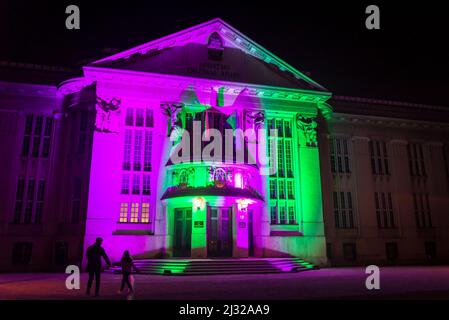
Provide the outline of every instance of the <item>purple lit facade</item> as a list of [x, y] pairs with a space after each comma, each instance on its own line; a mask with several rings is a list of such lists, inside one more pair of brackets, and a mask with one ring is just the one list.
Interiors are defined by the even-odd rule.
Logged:
[[[367, 263], [445, 261], [449, 260], [449, 218], [445, 213], [449, 208], [449, 154], [448, 149], [449, 113], [445, 108], [345, 97], [332, 97], [329, 91], [219, 19], [214, 20], [91, 63], [83, 67], [82, 76], [68, 78], [57, 86], [0, 82], [1, 122], [4, 133], [1, 143], [6, 157], [2, 157], [1, 222], [4, 251], [0, 257], [1, 268], [7, 270], [18, 264], [25, 270], [43, 270], [59, 264], [80, 263], [86, 247], [100, 236], [110, 257], [115, 261], [128, 249], [135, 258], [285, 257], [295, 256], [319, 265]], [[273, 174], [260, 174], [264, 163], [254, 146], [261, 139], [232, 141], [233, 148], [248, 151], [255, 164], [239, 163], [233, 153], [229, 163], [223, 160], [205, 161], [192, 154], [187, 163], [173, 163], [171, 156], [176, 143], [170, 140], [178, 130], [192, 132], [194, 120], [204, 129], [274, 129], [278, 136], [265, 135], [266, 140], [276, 139], [277, 171]], [[417, 110], [425, 110], [423, 117], [413, 117]], [[202, 151], [207, 144], [199, 142]]]

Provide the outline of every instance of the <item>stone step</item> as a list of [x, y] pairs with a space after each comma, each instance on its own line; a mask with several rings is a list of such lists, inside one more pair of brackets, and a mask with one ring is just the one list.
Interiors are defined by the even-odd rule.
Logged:
[[[229, 259], [139, 259], [134, 261], [142, 274], [197, 275], [228, 274], [257, 274], [272, 273], [295, 272], [304, 271], [317, 268], [315, 266], [299, 258], [258, 258], [236, 259], [227, 258]], [[120, 273], [120, 267], [113, 267], [109, 272]]]

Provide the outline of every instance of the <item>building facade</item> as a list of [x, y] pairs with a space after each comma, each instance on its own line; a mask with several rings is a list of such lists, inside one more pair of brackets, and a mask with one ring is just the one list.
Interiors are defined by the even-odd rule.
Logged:
[[[84, 250], [98, 237], [104, 238], [104, 247], [113, 261], [118, 260], [125, 249], [138, 258], [156, 258], [273, 257], [296, 256], [322, 266], [350, 264], [448, 262], [449, 255], [449, 108], [337, 96], [218, 18], [208, 22], [91, 63], [83, 67], [82, 74], [51, 85], [7, 79], [0, 82], [1, 162], [0, 210], [1, 270], [44, 270], [82, 263]], [[4, 70], [18, 65], [2, 64]]]

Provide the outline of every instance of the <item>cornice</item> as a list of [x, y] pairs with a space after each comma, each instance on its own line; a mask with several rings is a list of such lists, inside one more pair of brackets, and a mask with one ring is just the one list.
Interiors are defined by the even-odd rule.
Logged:
[[445, 130], [449, 130], [449, 123], [440, 122], [436, 121], [425, 121], [406, 119], [400, 118], [372, 116], [351, 114], [333, 113], [332, 117], [329, 120], [330, 123], [338, 124], [340, 123], [344, 124], [363, 125], [379, 126], [388, 128], [427, 129]]
[[0, 95], [4, 94], [7, 95], [32, 96], [36, 97], [57, 98], [57, 91], [56, 86], [48, 85], [34, 84], [22, 83], [8, 82], [0, 81]]
[[85, 87], [92, 84], [92, 81], [90, 81], [83, 77], [78, 77], [80, 78], [75, 78], [67, 80], [58, 85], [57, 91], [58, 95], [62, 95], [63, 96], [75, 93], [80, 91]]
[[224, 94], [237, 95], [246, 88], [249, 96], [261, 98], [300, 102], [315, 103], [327, 108], [326, 101], [331, 97], [331, 93], [327, 92], [319, 92], [308, 90], [266, 86], [243, 83], [201, 78], [173, 75], [160, 74], [145, 72], [124, 70], [120, 70], [109, 68], [103, 68], [87, 66], [84, 70], [86, 81], [90, 83], [95, 81], [100, 83], [103, 82], [112, 82], [164, 88], [179, 88], [186, 87], [193, 84], [200, 90], [209, 91], [213, 88], [217, 88], [224, 87]]

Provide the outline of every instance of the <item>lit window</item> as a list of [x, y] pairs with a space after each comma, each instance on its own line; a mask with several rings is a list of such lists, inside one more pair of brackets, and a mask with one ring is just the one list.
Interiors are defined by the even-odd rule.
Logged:
[[128, 203], [121, 203], [120, 208], [120, 215], [119, 222], [125, 223], [128, 222]]
[[149, 223], [149, 203], [142, 203], [141, 223]]
[[132, 223], [136, 223], [138, 222], [139, 210], [139, 203], [132, 203], [131, 205], [131, 209], [130, 222]]

